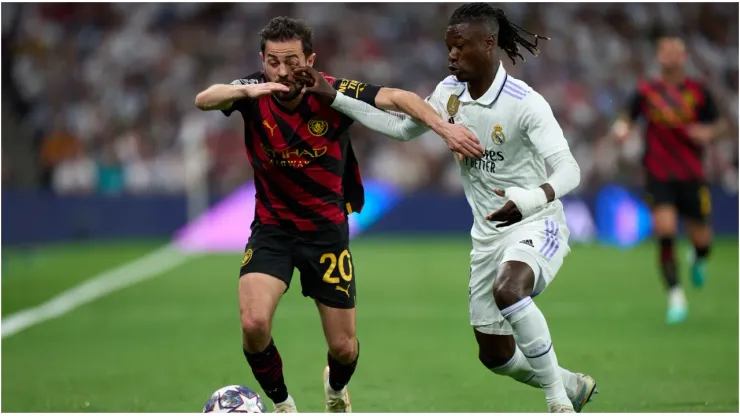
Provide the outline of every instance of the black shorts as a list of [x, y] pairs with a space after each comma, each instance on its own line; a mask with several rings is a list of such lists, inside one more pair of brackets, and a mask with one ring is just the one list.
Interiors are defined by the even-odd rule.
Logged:
[[651, 207], [662, 205], [669, 205], [674, 206], [680, 215], [685, 218], [694, 221], [704, 223], [708, 221], [711, 214], [711, 196], [708, 186], [703, 181], [658, 181], [654, 179], [648, 179], [646, 200]]
[[354, 308], [356, 301], [356, 290], [354, 278], [354, 267], [349, 248], [349, 225], [345, 223], [323, 230], [299, 235], [284, 230], [277, 226], [260, 224], [253, 227], [252, 234], [247, 244], [240, 271], [240, 277], [250, 273], [264, 273], [275, 277], [285, 282], [289, 288], [295, 267], [299, 270], [302, 294], [330, 307], [348, 309]]

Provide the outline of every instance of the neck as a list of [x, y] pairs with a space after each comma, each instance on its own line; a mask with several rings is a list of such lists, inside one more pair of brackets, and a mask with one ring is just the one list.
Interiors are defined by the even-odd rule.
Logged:
[[479, 78], [468, 82], [469, 93], [472, 99], [476, 100], [485, 94], [491, 86], [496, 76], [497, 70], [492, 71], [488, 71]]
[[682, 70], [670, 70], [668, 71], [662, 71], [661, 77], [664, 83], [671, 84], [679, 84], [684, 80], [685, 76]]

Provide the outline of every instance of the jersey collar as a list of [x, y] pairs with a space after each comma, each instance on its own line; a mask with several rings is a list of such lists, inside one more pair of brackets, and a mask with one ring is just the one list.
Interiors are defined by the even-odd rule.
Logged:
[[476, 100], [473, 100], [470, 96], [467, 83], [465, 85], [465, 89], [459, 97], [460, 101], [465, 102], [472, 102], [474, 101], [486, 106], [490, 105], [495, 102], [501, 93], [508, 77], [508, 75], [501, 61], [500, 60], [496, 75], [491, 85], [484, 95]]

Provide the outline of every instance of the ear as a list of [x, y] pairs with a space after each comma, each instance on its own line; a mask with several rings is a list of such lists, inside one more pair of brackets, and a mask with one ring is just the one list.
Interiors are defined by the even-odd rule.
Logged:
[[491, 35], [486, 38], [485, 43], [486, 41], [486, 48], [487, 52], [489, 52], [494, 51], [497, 44], [497, 35]]
[[308, 56], [306, 60], [307, 64], [307, 66], [313, 67], [314, 62], [316, 57], [316, 53], [312, 53], [312, 54]]
[[260, 59], [263, 64], [264, 67], [265, 59], [263, 52], [260, 52]]

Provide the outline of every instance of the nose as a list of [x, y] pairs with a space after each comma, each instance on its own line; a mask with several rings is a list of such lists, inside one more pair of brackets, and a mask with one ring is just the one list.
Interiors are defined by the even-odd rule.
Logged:
[[288, 75], [288, 69], [286, 65], [280, 65], [278, 70], [278, 74], [280, 78], [286, 78]]
[[448, 60], [450, 63], [454, 63], [456, 62], [458, 58], [458, 54], [455, 48], [451, 49], [448, 55]]

